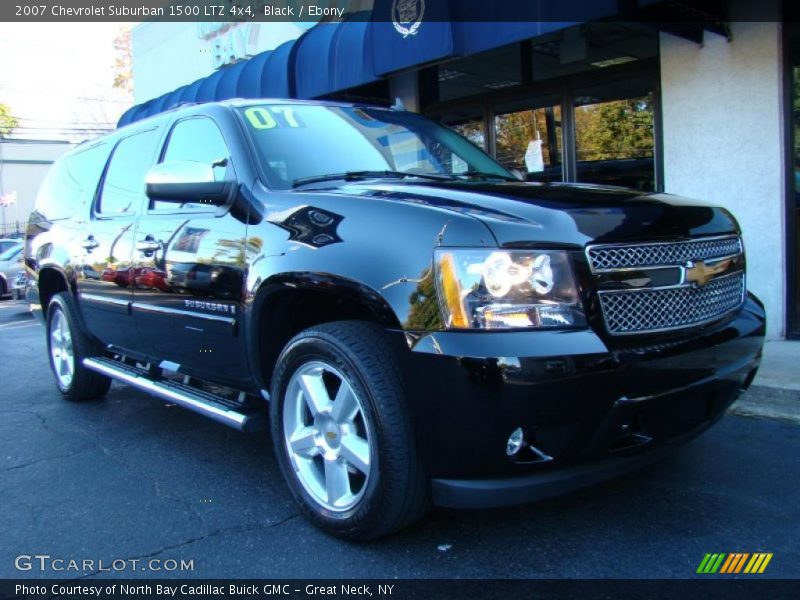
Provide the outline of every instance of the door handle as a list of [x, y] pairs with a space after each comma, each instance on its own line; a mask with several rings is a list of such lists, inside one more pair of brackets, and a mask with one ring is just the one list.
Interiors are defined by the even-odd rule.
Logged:
[[137, 250], [144, 253], [146, 256], [150, 256], [161, 248], [161, 242], [154, 239], [152, 236], [148, 235], [144, 239], [137, 242], [136, 247]]
[[98, 247], [99, 247], [99, 243], [93, 235], [89, 235], [87, 238], [80, 243], [81, 247], [90, 252]]

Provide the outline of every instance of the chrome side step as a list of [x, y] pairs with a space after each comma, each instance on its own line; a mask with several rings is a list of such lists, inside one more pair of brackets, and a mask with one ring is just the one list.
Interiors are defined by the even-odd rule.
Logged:
[[152, 394], [173, 403], [203, 415], [240, 431], [259, 431], [265, 429], [267, 419], [260, 413], [246, 414], [241, 412], [226, 399], [188, 385], [169, 380], [155, 380], [150, 377], [147, 371], [115, 360], [103, 357], [92, 357], [83, 359], [83, 365], [92, 370]]

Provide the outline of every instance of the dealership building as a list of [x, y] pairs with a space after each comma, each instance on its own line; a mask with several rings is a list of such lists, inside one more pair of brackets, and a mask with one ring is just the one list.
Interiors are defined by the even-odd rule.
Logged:
[[350, 1], [350, 17], [341, 22], [305, 23], [171, 23], [156, 21], [139, 24], [132, 32], [135, 105], [121, 117], [121, 126], [180, 104], [233, 98], [282, 97], [394, 104], [398, 99], [409, 109], [420, 112], [455, 128], [510, 168], [518, 169], [529, 181], [560, 181], [620, 185], [687, 196], [731, 209], [742, 225], [748, 263], [748, 287], [765, 302], [771, 339], [800, 337], [800, 204], [795, 186], [800, 184], [800, 140], [795, 140], [795, 106], [800, 106], [800, 28], [783, 20], [777, 0], [770, 20], [763, 2], [756, 21], [747, 0], [709, 2], [716, 10], [686, 11], [680, 2], [649, 0], [586, 2], [566, 19], [538, 20], [549, 2], [530, 3], [538, 12], [525, 21], [487, 22], [489, 3], [407, 0]]

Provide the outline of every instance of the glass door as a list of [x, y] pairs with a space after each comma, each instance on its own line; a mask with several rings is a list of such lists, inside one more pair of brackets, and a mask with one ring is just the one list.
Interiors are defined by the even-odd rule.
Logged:
[[546, 182], [563, 180], [561, 105], [558, 98], [546, 98], [539, 97], [534, 105], [530, 99], [521, 102], [500, 104], [496, 106], [494, 117], [495, 141], [495, 154], [498, 161], [509, 169], [515, 169], [522, 173], [526, 180]]

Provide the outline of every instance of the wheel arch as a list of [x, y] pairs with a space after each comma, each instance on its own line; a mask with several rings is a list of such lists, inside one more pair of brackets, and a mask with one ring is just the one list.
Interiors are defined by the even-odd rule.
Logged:
[[402, 330], [399, 319], [385, 298], [375, 290], [360, 282], [338, 276], [313, 273], [283, 273], [271, 277], [260, 285], [255, 295], [250, 311], [250, 318], [248, 347], [252, 370], [259, 376], [258, 384], [263, 389], [268, 389], [277, 358], [286, 343], [299, 332], [315, 325], [340, 320], [361, 320], [371, 322], [387, 329]]
[[57, 293], [68, 291], [74, 293], [74, 286], [70, 286], [66, 273], [62, 270], [54, 266], [43, 266], [39, 271], [37, 275], [37, 284], [39, 296], [39, 302], [41, 306], [43, 315], [46, 317], [50, 302]]

